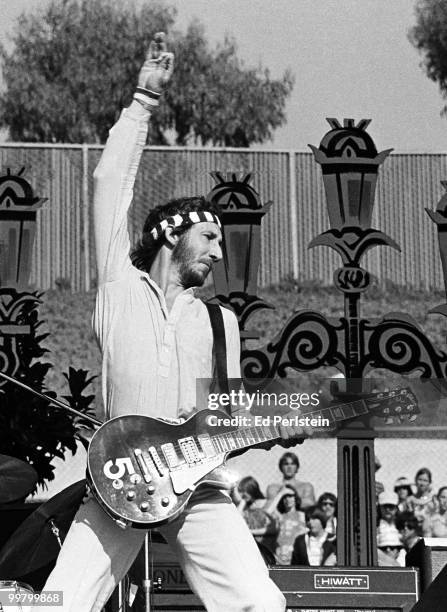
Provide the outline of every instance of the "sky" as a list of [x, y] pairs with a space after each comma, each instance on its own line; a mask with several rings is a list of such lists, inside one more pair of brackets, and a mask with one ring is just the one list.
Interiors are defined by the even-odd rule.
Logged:
[[[414, 12], [415, 0], [168, 0], [178, 9], [177, 28], [184, 30], [193, 17], [197, 17], [205, 26], [211, 44], [222, 41], [226, 33], [233, 35], [238, 43], [239, 54], [249, 66], [263, 65], [271, 70], [272, 76], [279, 77], [289, 66], [295, 75], [295, 87], [286, 107], [287, 125], [276, 130], [273, 142], [265, 143], [262, 148], [306, 150], [308, 143], [317, 145], [328, 128], [325, 117], [372, 119], [369, 130], [379, 149], [390, 148], [403, 152], [442, 152], [447, 150], [447, 119], [439, 116], [444, 103], [436, 84], [427, 78], [421, 66], [422, 58], [408, 41], [407, 34], [415, 21]], [[24, 10], [35, 10], [45, 4], [47, 0], [0, 0], [0, 40], [4, 40], [18, 15]]]

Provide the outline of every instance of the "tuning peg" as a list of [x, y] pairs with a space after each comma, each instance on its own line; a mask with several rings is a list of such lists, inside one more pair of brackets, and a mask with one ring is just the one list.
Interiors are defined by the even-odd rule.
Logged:
[[408, 417], [409, 422], [415, 422], [417, 419], [417, 415], [415, 414], [413, 414]]
[[394, 422], [394, 417], [388, 417], [384, 419], [386, 425], [392, 425]]

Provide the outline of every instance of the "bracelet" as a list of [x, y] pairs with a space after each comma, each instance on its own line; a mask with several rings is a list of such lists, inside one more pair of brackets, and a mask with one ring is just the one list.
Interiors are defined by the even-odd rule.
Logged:
[[138, 101], [143, 102], [151, 106], [159, 106], [159, 99], [162, 94], [147, 89], [142, 87], [137, 87], [133, 98]]

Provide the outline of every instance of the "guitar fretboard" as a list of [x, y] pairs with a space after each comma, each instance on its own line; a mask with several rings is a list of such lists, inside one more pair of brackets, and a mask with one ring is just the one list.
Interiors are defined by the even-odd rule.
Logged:
[[[211, 438], [219, 452], [227, 452], [242, 449], [273, 440], [281, 437], [279, 433], [279, 425], [273, 424], [273, 417], [260, 417], [268, 420], [268, 424], [254, 426], [256, 425], [238, 427], [233, 430], [211, 436]], [[358, 400], [349, 403], [326, 407], [325, 408], [307, 413], [299, 413], [299, 418], [306, 417], [313, 419], [328, 420], [330, 425], [339, 422], [369, 413], [368, 400]], [[256, 418], [249, 413], [246, 418], [253, 422]], [[286, 417], [291, 417], [289, 413]]]

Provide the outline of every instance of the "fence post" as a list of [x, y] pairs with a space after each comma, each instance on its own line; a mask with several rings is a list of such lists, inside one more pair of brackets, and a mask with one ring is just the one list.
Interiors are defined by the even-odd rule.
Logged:
[[298, 251], [298, 222], [297, 209], [296, 186], [295, 151], [289, 150], [288, 154], [289, 168], [289, 194], [290, 216], [290, 232], [292, 243], [292, 261], [293, 277], [298, 280], [299, 274]]
[[89, 291], [91, 287], [90, 286], [90, 230], [89, 205], [89, 192], [88, 185], [89, 187], [88, 166], [88, 145], [84, 144], [82, 146], [82, 191], [83, 217], [83, 232], [84, 254], [84, 277], [85, 291]]

